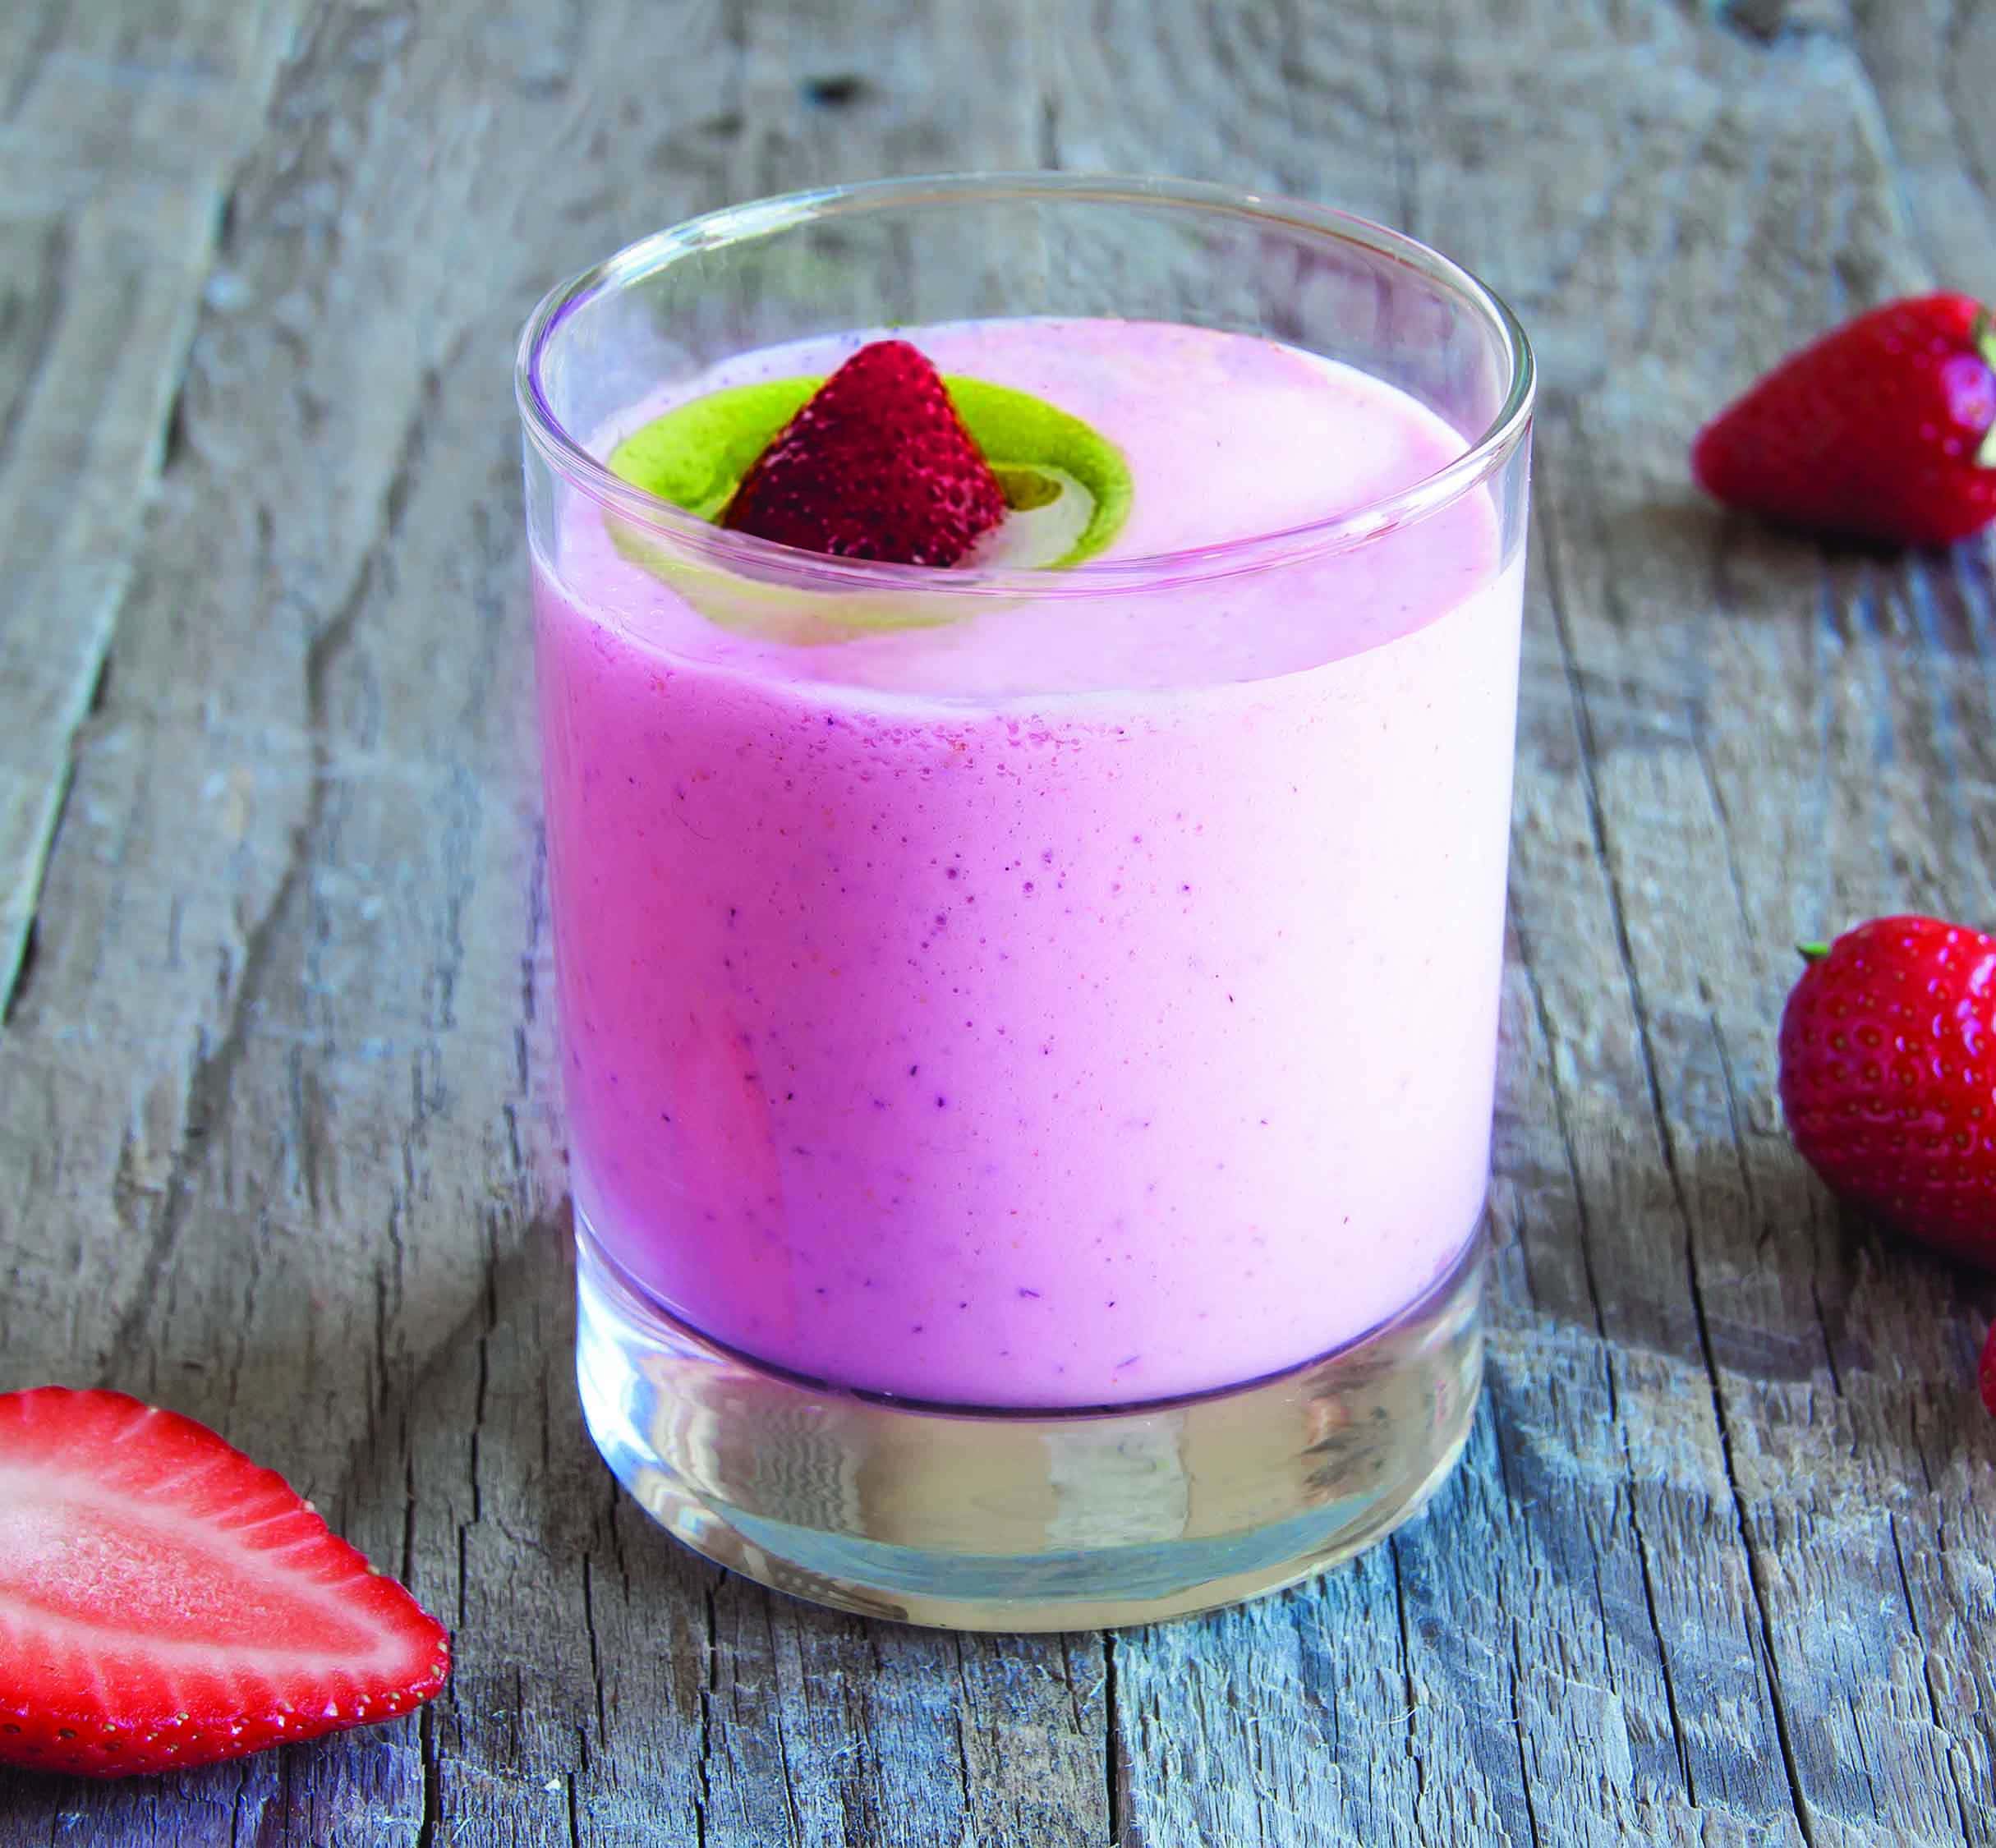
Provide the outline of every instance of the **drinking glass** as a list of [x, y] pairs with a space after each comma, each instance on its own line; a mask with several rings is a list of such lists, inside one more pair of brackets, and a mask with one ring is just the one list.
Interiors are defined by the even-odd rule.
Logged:
[[[1007, 175], [883, 182], [722, 209], [644, 240], [554, 291], [532, 315], [518, 355], [559, 1022], [577, 1247], [580, 1396], [596, 1443], [632, 1496], [686, 1544], [766, 1584], [854, 1611], [958, 1628], [1056, 1630], [1161, 1619], [1269, 1591], [1340, 1561], [1411, 1516], [1449, 1475], [1481, 1385], [1479, 1302], [1497, 1040], [1533, 387], [1530, 350], [1512, 314], [1464, 269], [1407, 237], [1323, 207], [1166, 181]], [[810, 555], [694, 517], [613, 472], [611, 448], [665, 404], [747, 354], [837, 336], [1024, 319], [1047, 342], [1082, 318], [1153, 340], [1160, 324], [1259, 337], [1371, 375], [1451, 434], [1432, 471], [1278, 529], [1047, 569], [922, 568]], [[1134, 456], [1138, 491], [1170, 492], [1173, 458]]]

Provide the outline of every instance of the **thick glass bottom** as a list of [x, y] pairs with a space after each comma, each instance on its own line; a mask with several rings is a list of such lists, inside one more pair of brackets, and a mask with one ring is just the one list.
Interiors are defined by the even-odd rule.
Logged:
[[1381, 1538], [1418, 1511], [1451, 1471], [1465, 1441], [1481, 1380], [1481, 1232], [1430, 1292], [1364, 1339], [1290, 1372], [1195, 1398], [1097, 1410], [978, 1412], [857, 1395], [767, 1369], [668, 1318], [578, 1226], [578, 1373], [583, 1409], [596, 1445], [619, 1478], [661, 1525], [700, 1553], [777, 1589], [866, 1616], [956, 1629], [1014, 1631], [1122, 1626], [1189, 1614], [1276, 1590], [1333, 1565]]

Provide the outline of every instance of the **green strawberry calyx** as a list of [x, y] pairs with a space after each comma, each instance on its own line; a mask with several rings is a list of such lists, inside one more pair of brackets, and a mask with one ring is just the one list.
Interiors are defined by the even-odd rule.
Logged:
[[[1975, 349], [1985, 365], [1996, 373], [1996, 318], [1985, 308], [1977, 313], [1971, 333]], [[1996, 421], [1993, 422], [1984, 435], [1975, 459], [1978, 467], [1996, 468]]]

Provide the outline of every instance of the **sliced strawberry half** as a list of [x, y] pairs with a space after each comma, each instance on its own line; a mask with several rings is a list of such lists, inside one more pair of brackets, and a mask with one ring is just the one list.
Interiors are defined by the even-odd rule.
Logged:
[[205, 1426], [116, 1392], [49, 1387], [0, 1395], [0, 1763], [103, 1777], [197, 1766], [406, 1712], [439, 1693], [449, 1674], [448, 1634], [399, 1584], [377, 1573], [274, 1472], [259, 1467]]
[[1005, 516], [1005, 503], [999, 480], [968, 432], [931, 362], [908, 342], [891, 339], [865, 345], [834, 373], [780, 432], [745, 475], [721, 517], [723, 525], [794, 547], [849, 559], [931, 566], [954, 566]]

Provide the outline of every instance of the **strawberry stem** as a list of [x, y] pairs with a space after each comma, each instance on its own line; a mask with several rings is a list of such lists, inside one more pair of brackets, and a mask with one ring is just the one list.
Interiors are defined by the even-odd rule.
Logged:
[[1806, 963], [1813, 963], [1824, 958], [1829, 953], [1830, 945], [1825, 942], [1814, 941], [1796, 945], [1797, 952]]
[[1996, 315], [1985, 306], [1979, 310], [1971, 331], [1971, 340], [1976, 352], [1993, 370], [1996, 370]]
[[[1971, 336], [1977, 354], [1993, 371], [1996, 371], [1996, 317], [1985, 307], [1979, 310]], [[1993, 423], [1985, 435], [1975, 457], [1978, 467], [1996, 468], [1996, 423]]]

